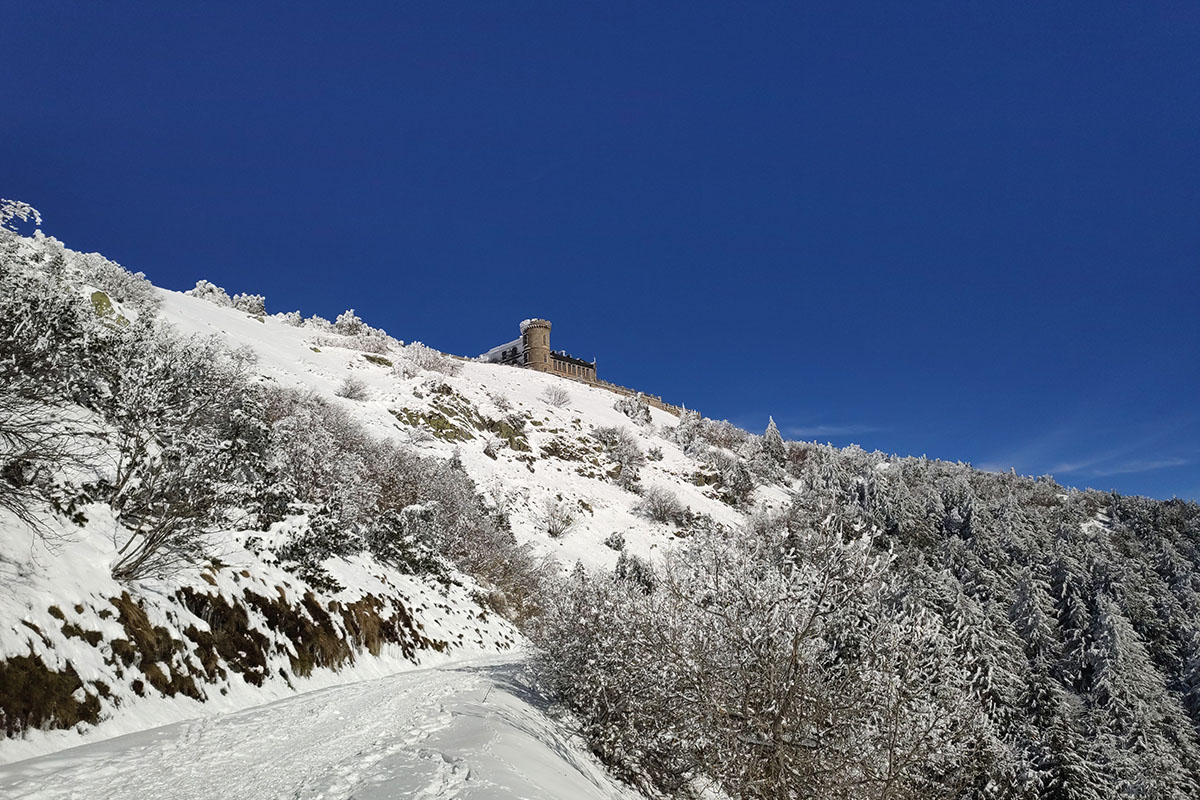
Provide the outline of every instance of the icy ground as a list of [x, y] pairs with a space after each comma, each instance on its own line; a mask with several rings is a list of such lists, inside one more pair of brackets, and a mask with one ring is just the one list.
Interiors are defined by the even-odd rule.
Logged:
[[634, 798], [640, 795], [616, 782], [563, 726], [543, 713], [541, 699], [520, 681], [518, 662], [494, 657], [318, 690], [250, 709], [152, 729], [0, 767], [0, 798], [117, 800], [155, 798], [226, 800], [284, 798], [299, 800], [481, 798]]

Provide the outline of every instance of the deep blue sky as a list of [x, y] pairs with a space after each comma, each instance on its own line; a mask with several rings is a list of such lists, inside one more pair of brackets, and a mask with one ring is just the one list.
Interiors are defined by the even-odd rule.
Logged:
[[657, 4], [640, 3], [202, 4], [6, 3], [0, 35], [6, 78], [0, 100], [0, 194], [41, 208], [46, 230], [76, 249], [97, 250], [171, 288], [188, 288], [199, 278], [267, 296], [269, 308], [333, 316], [348, 307], [397, 336], [469, 355], [512, 337], [525, 316], [552, 318], [554, 345], [599, 362], [599, 374], [759, 431], [771, 413], [790, 436], [963, 461], [1133, 493], [1200, 498], [1200, 9], [1196, 4], [999, 3]]

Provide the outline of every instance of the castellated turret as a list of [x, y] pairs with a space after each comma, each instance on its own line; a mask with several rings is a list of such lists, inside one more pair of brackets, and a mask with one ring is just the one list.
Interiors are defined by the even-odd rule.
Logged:
[[624, 396], [640, 396], [650, 405], [676, 415], [681, 414], [683, 409], [663, 402], [661, 397], [641, 393], [597, 378], [596, 360], [588, 361], [575, 357], [564, 351], [555, 351], [550, 348], [551, 321], [541, 318], [525, 319], [520, 324], [520, 337], [492, 348], [478, 357], [479, 361], [527, 368], [600, 387]]
[[551, 323], [547, 320], [534, 318], [522, 321], [520, 327], [524, 365], [529, 368], [539, 371], [546, 372], [555, 371], [551, 357], [550, 340]]

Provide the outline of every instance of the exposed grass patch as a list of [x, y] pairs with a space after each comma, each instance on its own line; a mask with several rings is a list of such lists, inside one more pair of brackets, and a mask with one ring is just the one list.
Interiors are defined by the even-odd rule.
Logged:
[[[365, 652], [378, 657], [387, 646], [396, 646], [411, 660], [422, 650], [446, 651], [450, 643], [427, 637], [399, 599], [368, 595], [353, 602], [322, 601], [314, 592], [291, 598], [283, 587], [277, 587], [278, 595], [262, 596], [244, 588], [241, 597], [230, 598], [185, 586], [173, 595], [177, 604], [206, 623], [188, 625], [177, 640], [166, 626], [152, 624], [145, 608], [127, 592], [110, 599], [111, 609], [101, 609], [121, 625], [124, 636], [105, 642], [103, 634], [68, 620], [60, 607], [51, 607], [50, 614], [61, 621], [63, 633], [100, 650], [116, 675], [137, 695], [184, 695], [203, 702], [205, 684], [223, 684], [235, 672], [252, 685], [261, 686], [269, 674], [271, 661], [286, 653], [292, 674], [308, 677], [317, 669], [338, 669]], [[70, 665], [60, 670], [50, 669], [33, 653], [0, 661], [0, 728], [9, 737], [31, 728], [68, 728], [81, 723], [99, 723], [102, 697], [117, 701], [108, 682], [85, 683]], [[24, 624], [50, 647], [41, 630], [32, 622]], [[280, 668], [279, 673], [288, 680], [288, 670]]]
[[[203, 701], [204, 695], [196, 685], [191, 673], [175, 669], [176, 654], [183, 656], [184, 663], [190, 663], [186, 657], [187, 648], [184, 642], [172, 638], [167, 628], [151, 625], [144, 610], [125, 592], [118, 598], [111, 598], [110, 602], [118, 609], [118, 622], [125, 630], [130, 646], [125, 649], [125, 658], [132, 652], [135, 658], [133, 662], [122, 659], [127, 666], [136, 666], [156, 690], [167, 696], [181, 694]], [[166, 664], [168, 668], [165, 673], [158, 663]]]
[[[0, 663], [0, 725], [8, 737], [18, 736], [25, 730], [41, 728], [70, 728], [80, 723], [96, 724], [101, 709], [99, 699], [95, 694], [85, 691], [83, 682], [69, 663], [63, 671], [50, 670], [37, 655], [15, 656]], [[79, 700], [77, 693], [83, 694]]]
[[103, 638], [103, 634], [98, 631], [94, 631], [86, 630], [72, 623], [65, 623], [62, 627], [62, 631], [65, 636], [69, 638], [77, 638], [87, 642], [90, 646], [96, 647]]
[[370, 354], [364, 354], [363, 358], [369, 362], [384, 367], [393, 367], [393, 362], [389, 359], [380, 355]]
[[246, 682], [258, 686], [262, 685], [266, 672], [270, 641], [261, 633], [251, 627], [247, 610], [239, 604], [231, 604], [223, 596], [203, 594], [185, 586], [177, 596], [187, 609], [208, 623], [209, 631], [202, 631], [191, 625], [183, 633], [196, 644], [196, 653], [209, 680], [225, 677], [225, 671], [219, 666], [222, 661], [227, 668], [240, 674]]
[[315, 599], [311, 592], [306, 594], [301, 603], [304, 613], [287, 602], [281, 589], [279, 599], [264, 597], [245, 590], [243, 595], [246, 602], [263, 616], [270, 628], [283, 634], [293, 645], [294, 653], [289, 653], [290, 666], [293, 673], [302, 677], [311, 675], [314, 668], [320, 667], [334, 669], [354, 659], [352, 648], [334, 625], [330, 616]]

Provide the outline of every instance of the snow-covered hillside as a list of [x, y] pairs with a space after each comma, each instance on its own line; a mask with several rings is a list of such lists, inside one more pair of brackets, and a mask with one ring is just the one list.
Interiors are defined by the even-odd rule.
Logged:
[[[361, 380], [368, 392], [365, 401], [340, 400], [376, 435], [396, 438], [424, 452], [449, 457], [456, 453], [481, 489], [508, 513], [515, 533], [569, 566], [580, 560], [587, 566], [612, 567], [619, 554], [603, 542], [613, 533], [621, 533], [628, 551], [647, 558], [672, 542], [679, 527], [651, 521], [633, 510], [640, 497], [608, 480], [609, 465], [591, 434], [598, 428], [622, 427], [634, 435], [641, 450], [661, 450], [662, 460], [649, 460], [640, 469], [642, 485], [668, 487], [691, 510], [732, 528], [742, 523], [744, 515], [694, 479], [704, 465], [684, 453], [664, 431], [678, 424], [677, 416], [649, 407], [650, 423], [640, 425], [613, 407], [621, 397], [601, 388], [547, 374], [503, 365], [461, 362], [456, 375], [425, 371], [404, 379], [392, 365], [398, 355], [366, 353], [351, 349], [355, 339], [289, 325], [282, 316], [260, 317], [176, 292], [162, 291], [162, 315], [187, 333], [220, 335], [233, 347], [250, 347], [258, 356], [256, 369], [279, 384], [314, 390], [332, 399], [348, 376]], [[552, 538], [546, 534], [547, 502], [560, 503], [576, 520], [564, 536]], [[483, 420], [502, 420], [513, 412], [524, 421], [515, 450]], [[543, 398], [549, 387], [564, 388], [570, 399], [560, 408]], [[760, 488], [761, 502], [782, 504], [787, 494]], [[485, 451], [489, 442], [498, 443], [492, 458]]]
[[[0, 504], [0, 723], [0, 764], [195, 718], [226, 714], [313, 690], [499, 653], [522, 653], [524, 639], [508, 618], [528, 598], [498, 597], [499, 588], [456, 567], [425, 572], [360, 551], [328, 557], [315, 576], [278, 555], [311, 521], [296, 509], [269, 527], [208, 531], [192, 562], [166, 573], [118, 577], [114, 568], [135, 532], [100, 490], [82, 489], [109, 469], [106, 443], [88, 466], [71, 465], [45, 478], [50, 503], [30, 515]], [[334, 409], [367, 435], [425, 459], [418, 464], [460, 463], [484, 502], [544, 571], [566, 573], [577, 565], [606, 571], [626, 559], [652, 561], [693, 530], [731, 530], [743, 523], [749, 498], [731, 499], [713, 462], [685, 454], [672, 433], [680, 418], [594, 386], [518, 368], [447, 358], [416, 344], [407, 346], [347, 315], [336, 324], [265, 312], [259, 297], [230, 298], [209, 283], [188, 294], [157, 289], [99, 256], [73, 253], [51, 238], [4, 235], [5, 281], [28, 281], [25, 303], [50, 303], [47, 315], [80, 314], [79, 340], [123, 336], [147, 314], [170, 326], [172, 341], [216, 341], [247, 368], [254, 383], [298, 392]], [[75, 418], [74, 430], [102, 442], [114, 441], [114, 418], [70, 401], [32, 409], [49, 423]], [[769, 508], [787, 502], [781, 486], [750, 487], [754, 501]], [[10, 298], [9, 320], [33, 313]], [[439, 672], [439, 683], [448, 686], [468, 672]], [[44, 774], [33, 767], [6, 775]]]
[[587, 751], [628, 784], [665, 796], [910, 798], [1157, 797], [1184, 800], [1200, 794], [1200, 506], [1064, 488], [1051, 479], [992, 473], [957, 464], [782, 440], [773, 421], [761, 436], [687, 412], [677, 417], [632, 398], [555, 376], [451, 357], [373, 329], [348, 311], [334, 321], [268, 312], [263, 299], [202, 283], [186, 294], [162, 291], [100, 256], [72, 253], [53, 239], [0, 234], [0, 765], [0, 792], [25, 796], [320, 796], [622, 797]]

